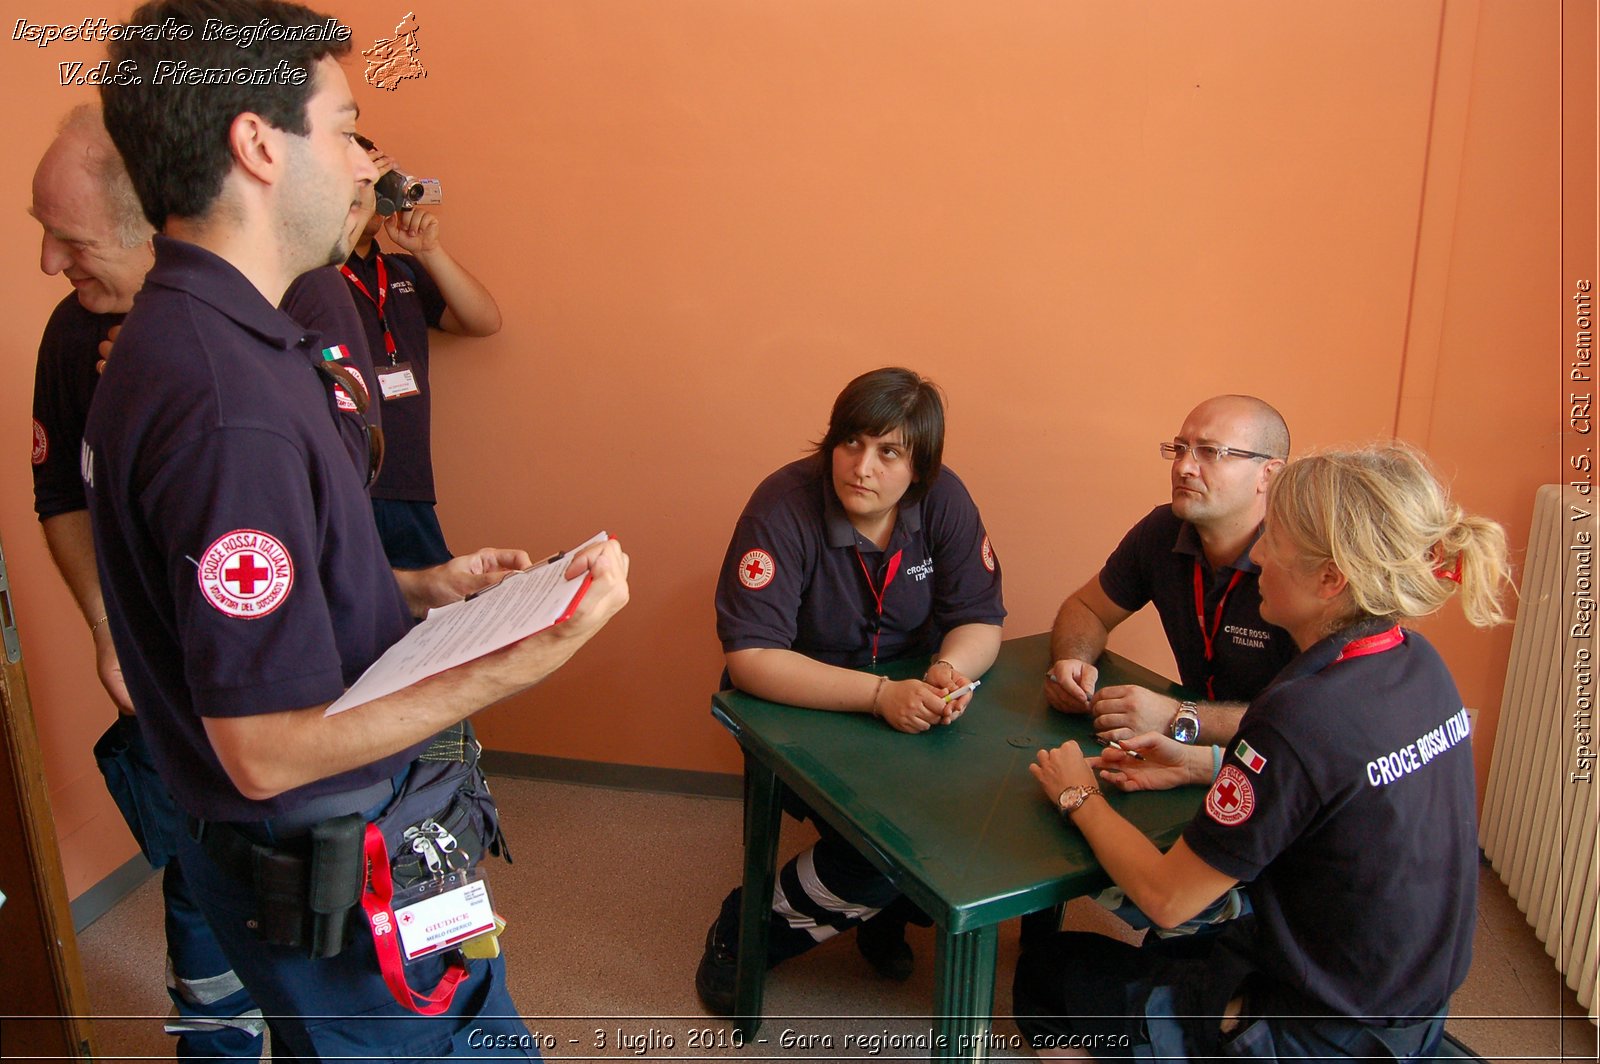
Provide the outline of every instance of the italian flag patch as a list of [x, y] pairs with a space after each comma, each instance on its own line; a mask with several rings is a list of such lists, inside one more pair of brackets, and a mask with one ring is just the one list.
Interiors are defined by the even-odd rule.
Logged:
[[1241, 739], [1234, 752], [1235, 757], [1248, 769], [1254, 773], [1259, 773], [1266, 763], [1266, 759], [1258, 753], [1245, 741]]

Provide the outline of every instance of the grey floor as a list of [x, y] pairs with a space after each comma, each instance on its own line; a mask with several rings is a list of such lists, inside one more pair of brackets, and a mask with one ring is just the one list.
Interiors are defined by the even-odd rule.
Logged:
[[[558, 1059], [925, 1059], [933, 992], [931, 930], [910, 928], [918, 970], [904, 985], [886, 982], [871, 972], [847, 935], [779, 967], [767, 978], [766, 1021], [753, 1043], [734, 1048], [728, 1026], [702, 1014], [691, 984], [707, 924], [740, 873], [740, 806], [735, 802], [506, 779], [493, 785], [512, 835], [514, 866], [492, 862], [490, 881], [497, 909], [510, 921], [505, 936], [513, 997], [526, 1012], [528, 1028], [550, 1040], [546, 1057]], [[1596, 1033], [1495, 874], [1483, 869], [1473, 970], [1452, 1004], [1451, 1033], [1492, 1060], [1596, 1059]], [[80, 935], [100, 1060], [170, 1058], [173, 1044], [160, 1023], [167, 1012], [159, 883], [153, 877]], [[1002, 928], [995, 1005], [1005, 1012], [1018, 945], [1016, 922]], [[1115, 933], [1120, 924], [1082, 900], [1068, 909], [1067, 926]], [[1029, 1057], [1010, 1019], [996, 1019], [991, 1044], [994, 1058]], [[786, 820], [783, 852], [791, 853], [811, 840], [806, 829]]]

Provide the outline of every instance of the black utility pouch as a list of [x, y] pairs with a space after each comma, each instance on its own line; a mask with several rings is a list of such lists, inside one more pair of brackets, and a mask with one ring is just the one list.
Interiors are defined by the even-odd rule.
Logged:
[[350, 915], [359, 904], [365, 879], [364, 835], [367, 821], [355, 814], [332, 818], [313, 825], [307, 836], [271, 846], [253, 842], [228, 824], [207, 825], [200, 841], [215, 862], [254, 888], [257, 936], [268, 944], [304, 950], [313, 960], [335, 956], [345, 947]]
[[305, 943], [307, 872], [308, 861], [305, 857], [283, 850], [257, 845], [253, 849], [254, 879], [257, 893], [258, 935], [269, 944], [290, 947], [302, 947]]
[[391, 858], [392, 876], [396, 890], [401, 890], [428, 879], [440, 878], [453, 872], [469, 869], [477, 864], [484, 852], [481, 830], [474, 810], [467, 800], [458, 796], [449, 809], [408, 828], [402, 837], [402, 850]]
[[311, 834], [310, 880], [308, 886], [309, 956], [314, 959], [333, 957], [343, 950], [350, 917], [360, 899], [365, 877], [365, 861], [363, 849], [366, 821], [360, 815], [352, 814], [323, 821], [313, 826]]

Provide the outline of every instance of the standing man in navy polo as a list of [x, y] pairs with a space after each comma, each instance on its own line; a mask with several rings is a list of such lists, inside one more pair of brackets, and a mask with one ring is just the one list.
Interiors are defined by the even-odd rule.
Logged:
[[[614, 541], [580, 552], [566, 574], [592, 578], [580, 605], [565, 623], [363, 705], [329, 716], [327, 707], [428, 608], [459, 599], [530, 563], [526, 551], [486, 549], [432, 569], [397, 574], [385, 561], [364, 489], [367, 468], [351, 461], [336, 393], [323, 365], [320, 340], [273, 306], [297, 274], [347, 257], [346, 216], [376, 172], [355, 141], [356, 106], [336, 57], [349, 52], [348, 31], [306, 8], [270, 0], [174, 0], [144, 4], [130, 22], [153, 30], [111, 43], [110, 64], [144, 76], [102, 87], [107, 127], [122, 153], [147, 218], [166, 234], [155, 239], [155, 263], [125, 325], [85, 431], [83, 467], [110, 628], [157, 767], [191, 820], [179, 849], [196, 894], [235, 969], [269, 1018], [275, 1048], [293, 1057], [435, 1057], [533, 1046], [506, 991], [504, 961], [435, 953], [401, 968], [388, 909], [383, 843], [396, 811], [428, 797], [412, 786], [434, 766], [418, 756], [476, 710], [523, 690], [558, 669], [627, 602], [627, 558]], [[348, 912], [350, 874], [369, 897], [370, 926], [323, 942], [314, 933]], [[471, 772], [438, 800], [465, 802], [490, 841], [493, 805]], [[256, 73], [218, 85], [154, 80], [161, 63]], [[239, 26], [273, 25], [249, 49], [200, 33], [209, 18]], [[348, 828], [351, 815], [366, 822], [364, 851], [325, 853], [323, 828]], [[288, 897], [268, 889], [299, 866], [303, 879]], [[282, 944], [308, 926], [313, 946]], [[287, 928], [257, 918], [267, 913], [293, 918]]]
[[[431, 455], [430, 328], [461, 336], [486, 337], [499, 331], [502, 317], [492, 294], [442, 246], [438, 215], [419, 208], [398, 211], [386, 219], [376, 212], [376, 197], [369, 187], [355, 223], [357, 235], [351, 255], [341, 268], [363, 319], [375, 370], [387, 445], [384, 468], [369, 491], [378, 528], [391, 564], [400, 569], [420, 568], [446, 562], [451, 556], [436, 514], [437, 497]], [[389, 158], [373, 147], [370, 152], [381, 176], [393, 168]], [[380, 229], [404, 254], [384, 253], [375, 240]]]
[[102, 598], [79, 459], [80, 443], [98, 378], [99, 347], [127, 313], [153, 261], [150, 229], [116, 149], [106, 134], [98, 108], [83, 105], [70, 112], [34, 172], [31, 213], [43, 226], [39, 267], [48, 275], [62, 274], [75, 289], [57, 305], [41, 338], [34, 389], [32, 462], [36, 512], [53, 559], [89, 626], [101, 682], [117, 711], [117, 718], [95, 747], [95, 757], [144, 857], [163, 871], [162, 886], [167, 947], [166, 984], [178, 1015], [165, 1028], [177, 1036], [176, 1057], [258, 1059], [262, 1046], [263, 1018], [230, 966], [192, 895], [174, 853], [183, 821], [153, 767], [116, 656]]
[[[1051, 635], [1052, 663], [1044, 686], [1048, 702], [1059, 711], [1092, 712], [1101, 738], [1116, 739], [1159, 730], [1187, 742], [1224, 743], [1233, 736], [1246, 705], [1297, 652], [1285, 631], [1260, 619], [1259, 569], [1248, 556], [1262, 530], [1268, 485], [1289, 456], [1289, 431], [1280, 413], [1263, 401], [1251, 396], [1223, 395], [1204, 401], [1187, 416], [1178, 434], [1160, 450], [1171, 462], [1171, 504], [1157, 507], [1129, 531], [1100, 572], [1070, 596], [1060, 608]], [[1204, 701], [1182, 702], [1133, 685], [1096, 689], [1097, 670], [1093, 663], [1104, 650], [1110, 631], [1149, 602], [1156, 606], [1185, 686], [1205, 694]]]

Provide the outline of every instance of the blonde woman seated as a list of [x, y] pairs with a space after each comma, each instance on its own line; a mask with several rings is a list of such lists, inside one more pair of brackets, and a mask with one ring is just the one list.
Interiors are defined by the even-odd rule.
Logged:
[[[1261, 616], [1288, 631], [1301, 652], [1251, 704], [1217, 772], [1211, 754], [1151, 732], [1126, 742], [1146, 760], [1133, 760], [1114, 748], [1087, 762], [1073, 742], [1039, 754], [1033, 773], [1127, 897], [1164, 927], [1183, 923], [1237, 883], [1245, 883], [1255, 911], [1208, 941], [1133, 947], [1098, 935], [1065, 933], [1044, 940], [1019, 958], [1013, 998], [1018, 1024], [1044, 1055], [1183, 1059], [1212, 1055], [1290, 1059], [1427, 1057], [1441, 1039], [1449, 999], [1469, 970], [1477, 873], [1474, 776], [1466, 712], [1450, 674], [1433, 646], [1401, 622], [1435, 612], [1459, 589], [1468, 620], [1483, 627], [1504, 620], [1498, 600], [1509, 575], [1504, 535], [1497, 523], [1461, 513], [1412, 450], [1393, 446], [1309, 457], [1284, 468], [1270, 489], [1265, 533], [1251, 554], [1260, 567]], [[1170, 850], [1162, 853], [1105, 802], [1099, 783], [1130, 791], [1209, 783], [1203, 807]]]

